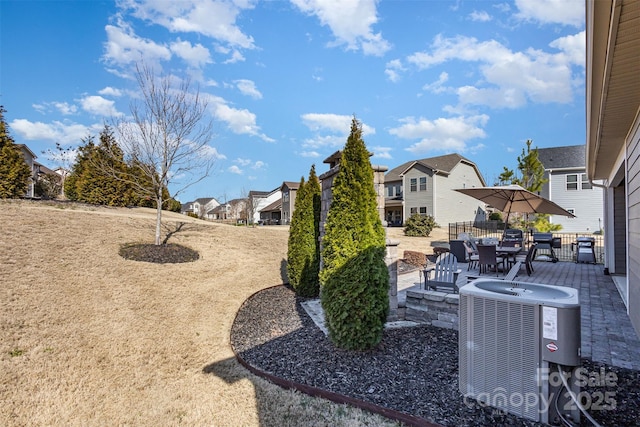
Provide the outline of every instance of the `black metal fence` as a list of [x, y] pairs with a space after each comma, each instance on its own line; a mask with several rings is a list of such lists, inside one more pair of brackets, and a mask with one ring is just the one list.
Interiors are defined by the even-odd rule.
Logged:
[[[595, 254], [596, 262], [600, 264], [604, 264], [604, 242], [603, 235], [583, 233], [572, 233], [552, 232], [553, 238], [561, 238], [561, 248], [554, 248], [554, 251], [559, 261], [575, 261], [576, 253], [576, 244], [578, 237], [586, 237], [593, 238], [595, 242], [594, 250]], [[478, 238], [494, 237], [500, 239], [504, 231], [504, 223], [497, 221], [477, 221], [475, 222], [465, 222], [449, 223], [449, 240], [457, 240], [459, 233], [468, 233]], [[533, 241], [533, 231], [525, 232], [525, 248]]]

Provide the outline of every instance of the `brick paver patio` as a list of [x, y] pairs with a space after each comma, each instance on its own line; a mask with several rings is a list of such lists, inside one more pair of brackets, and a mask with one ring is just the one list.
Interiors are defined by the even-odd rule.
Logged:
[[[516, 281], [572, 287], [578, 289], [581, 306], [581, 349], [584, 357], [613, 366], [640, 370], [640, 340], [633, 327], [626, 312], [626, 307], [611, 277], [604, 274], [602, 265], [567, 262], [554, 262], [533, 261], [534, 273], [529, 277], [523, 267]], [[419, 280], [417, 271], [399, 276], [399, 289], [406, 288], [408, 280], [414, 283]], [[466, 285], [467, 264], [459, 264], [462, 271], [458, 281], [458, 286]], [[477, 271], [471, 270], [470, 274], [477, 275]]]

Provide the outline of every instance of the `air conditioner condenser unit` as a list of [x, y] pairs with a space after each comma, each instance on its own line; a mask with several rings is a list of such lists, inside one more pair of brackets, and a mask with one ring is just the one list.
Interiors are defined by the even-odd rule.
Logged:
[[[478, 279], [460, 288], [459, 375], [459, 388], [465, 399], [470, 397], [483, 404], [538, 422], [554, 424], [562, 418], [579, 421], [580, 413], [558, 376], [580, 366], [580, 307], [577, 290], [572, 288], [538, 284], [487, 279]], [[580, 392], [574, 375], [569, 372], [569, 388], [576, 396]]]

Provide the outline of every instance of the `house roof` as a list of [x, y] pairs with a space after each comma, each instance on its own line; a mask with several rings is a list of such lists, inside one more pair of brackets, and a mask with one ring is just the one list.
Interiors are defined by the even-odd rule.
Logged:
[[592, 179], [608, 179], [618, 160], [619, 154], [624, 147], [625, 140], [634, 122], [640, 103], [640, 82], [638, 78], [640, 42], [640, 32], [637, 31], [640, 12], [640, 2], [636, 0], [601, 0], [587, 2], [586, 13], [586, 84], [587, 150], [586, 159], [588, 176]]
[[198, 203], [202, 205], [205, 205], [211, 201], [215, 199], [213, 198], [198, 198], [192, 203]]
[[397, 167], [390, 170], [385, 174], [385, 182], [399, 181], [402, 179], [402, 175], [413, 166], [418, 164], [430, 169], [437, 173], [449, 174], [455, 166], [461, 162], [465, 162], [477, 169], [475, 163], [456, 153], [450, 154], [406, 162]]
[[281, 187], [280, 187], [281, 189], [285, 187], [285, 186], [292, 190], [298, 190], [300, 185], [300, 182], [284, 181]]
[[30, 156], [34, 159], [38, 157], [24, 144], [16, 144], [17, 147], [22, 150], [26, 153], [30, 154]]
[[281, 209], [282, 203], [282, 199], [279, 199], [268, 205], [262, 209], [260, 210], [263, 212], [275, 211], [279, 211]]
[[585, 168], [586, 146], [584, 145], [576, 145], [574, 146], [569, 146], [545, 148], [538, 148], [538, 158], [547, 170], [551, 169], [574, 168]]

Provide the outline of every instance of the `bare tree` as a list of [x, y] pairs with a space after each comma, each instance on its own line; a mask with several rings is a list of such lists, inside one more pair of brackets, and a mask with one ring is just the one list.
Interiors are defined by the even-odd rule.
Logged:
[[[162, 208], [164, 203], [174, 198], [187, 188], [208, 176], [215, 160], [208, 145], [213, 137], [212, 128], [212, 120], [205, 120], [207, 109], [207, 100], [201, 96], [198, 88], [191, 92], [190, 79], [182, 80], [170, 75], [156, 76], [151, 68], [140, 63], [136, 68], [136, 78], [142, 97], [140, 101], [134, 101], [130, 104], [131, 122], [120, 118], [114, 127], [118, 136], [118, 144], [124, 153], [132, 171], [125, 176], [119, 175], [120, 179], [130, 182], [139, 196], [149, 198], [155, 201], [157, 209], [155, 233], [155, 245], [161, 245], [161, 228]], [[170, 184], [176, 188], [171, 193], [169, 188]]]

